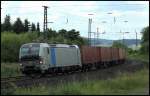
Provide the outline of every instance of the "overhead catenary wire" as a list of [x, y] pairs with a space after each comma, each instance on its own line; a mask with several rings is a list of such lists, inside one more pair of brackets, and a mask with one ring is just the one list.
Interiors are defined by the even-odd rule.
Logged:
[[[51, 5], [51, 7], [69, 7], [69, 6], [80, 6], [81, 8], [82, 6], [85, 7], [85, 6], [126, 6], [127, 5], [127, 6], [130, 5], [130, 6], [133, 6], [136, 5], [137, 6], [137, 5], [140, 5], [141, 6], [141, 5], [145, 5], [145, 4], [114, 4], [114, 5], [100, 5], [100, 4], [99, 5]], [[39, 7], [39, 6], [29, 6], [29, 7], [7, 7], [7, 8], [35, 8], [35, 7]], [[35, 13], [30, 13], [28, 15], [30, 15]], [[66, 23], [68, 23], [68, 19]], [[2, 7], [2, 8], [4, 8]], [[39, 14], [41, 14], [39, 13]], [[143, 6], [144, 7], [144, 6]], [[3, 9], [2, 9], [3, 10]], [[26, 14], [27, 14], [27, 13]], [[38, 13], [37, 13], [38, 14]], [[115, 18], [116, 19], [116, 18]], [[85, 20], [84, 21], [85, 21]], [[87, 22], [87, 21], [86, 22]]]
[[[65, 4], [61, 5], [57, 5], [53, 4], [55, 5], [51, 5], [51, 7], [62, 7], [66, 6], [64, 7], [75, 6], [81, 6], [79, 7], [84, 6], [82, 7], [89, 6], [141, 6], [145, 7], [145, 4], [120, 4], [106, 5], [101, 5], [103, 4], [95, 5], [83, 5], [85, 4], [81, 5], [63, 5]], [[40, 6], [28, 6], [24, 7], [26, 6], [22, 7], [16, 7], [12, 6], [14, 7], [6, 7], [9, 8], [29, 8], [38, 7], [42, 7]]]

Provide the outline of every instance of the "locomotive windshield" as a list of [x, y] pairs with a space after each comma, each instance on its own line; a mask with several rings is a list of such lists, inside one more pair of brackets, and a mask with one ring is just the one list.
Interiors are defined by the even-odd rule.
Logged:
[[28, 56], [38, 56], [39, 55], [39, 51], [40, 47], [39, 44], [27, 44], [29, 45], [25, 45], [21, 47], [20, 54], [21, 57]]

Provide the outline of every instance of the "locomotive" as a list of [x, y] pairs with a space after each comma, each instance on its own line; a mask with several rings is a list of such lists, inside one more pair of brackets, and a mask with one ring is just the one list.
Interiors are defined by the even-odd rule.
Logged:
[[87, 70], [93, 68], [98, 68], [102, 66], [106, 66], [112, 64], [123, 63], [125, 60], [125, 50], [120, 48], [112, 48], [104, 47], [80, 46], [80, 47], [76, 45], [58, 44], [39, 43], [26, 43], [28, 44], [24, 44], [21, 46], [19, 54], [20, 68], [23, 74], [28, 74], [41, 73], [53, 73], [58, 72], [82, 70]]

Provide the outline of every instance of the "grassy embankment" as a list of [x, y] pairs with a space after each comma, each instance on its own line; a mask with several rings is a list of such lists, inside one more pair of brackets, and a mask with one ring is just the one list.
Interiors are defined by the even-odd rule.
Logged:
[[149, 55], [147, 54], [148, 55], [136, 53], [134, 54], [128, 54], [127, 58], [137, 60], [144, 61], [145, 62], [149, 62]]
[[122, 75], [118, 77], [110, 80], [100, 80], [90, 81], [74, 82], [66, 84], [61, 84], [58, 86], [46, 86], [42, 85], [38, 87], [26, 88], [16, 88], [16, 89], [13, 94], [18, 94], [16, 95], [22, 94], [26, 94], [31, 95], [36, 94], [40, 95], [45, 94], [45, 95], [52, 94], [64, 94], [62, 95], [69, 94], [146, 94], [144, 93], [148, 94], [149, 76], [149, 70], [145, 68], [137, 72], [132, 74], [126, 73], [120, 74]]
[[11, 76], [15, 77], [13, 76], [18, 76], [22, 75], [20, 70], [19, 67], [20, 67], [19, 63], [1, 63], [1, 78], [6, 77], [13, 77]]

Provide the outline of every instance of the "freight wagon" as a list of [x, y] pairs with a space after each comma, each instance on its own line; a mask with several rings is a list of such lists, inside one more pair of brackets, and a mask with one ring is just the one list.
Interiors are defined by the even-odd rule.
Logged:
[[19, 54], [19, 59], [21, 67], [21, 71], [25, 74], [38, 73], [43, 73], [47, 72], [51, 73], [58, 72], [74, 71], [79, 70], [85, 70], [93, 68], [98, 68], [102, 66], [104, 66], [108, 64], [122, 62], [125, 60], [125, 53], [123, 49], [117, 48], [113, 48], [97, 47], [83, 46], [79, 47], [76, 45], [58, 44], [37, 43], [28, 43], [21, 46]]

